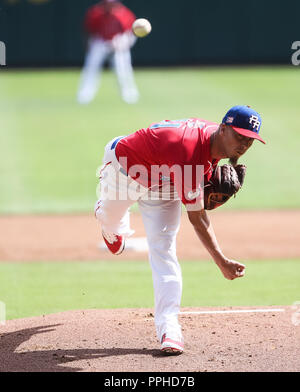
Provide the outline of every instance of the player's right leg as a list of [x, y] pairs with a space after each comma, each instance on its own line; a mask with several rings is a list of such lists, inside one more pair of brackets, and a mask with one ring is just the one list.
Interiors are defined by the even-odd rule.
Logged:
[[81, 73], [80, 81], [78, 90], [77, 99], [79, 103], [86, 104], [93, 100], [99, 87], [101, 75], [103, 64], [105, 60], [110, 53], [111, 49], [106, 42], [100, 39], [91, 38], [88, 43], [88, 48], [84, 63], [83, 69]]
[[134, 233], [130, 226], [130, 216], [129, 209], [141, 195], [141, 187], [133, 180], [121, 171], [121, 167], [115, 155], [115, 149], [117, 137], [106, 145], [102, 168], [100, 168], [99, 177], [100, 184], [99, 195], [99, 199], [96, 203], [95, 208], [95, 215], [101, 226], [103, 237], [108, 248], [113, 254], [119, 254], [123, 251], [125, 244], [125, 239]]

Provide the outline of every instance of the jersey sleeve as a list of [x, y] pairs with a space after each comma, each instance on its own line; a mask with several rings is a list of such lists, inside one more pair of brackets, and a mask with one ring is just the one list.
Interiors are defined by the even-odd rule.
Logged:
[[188, 165], [171, 168], [171, 177], [178, 195], [182, 202], [185, 206], [188, 211], [196, 211], [204, 209], [204, 184], [203, 166], [201, 165], [194, 166]]
[[96, 8], [98, 7], [91, 7], [87, 12], [84, 19], [84, 30], [90, 34], [96, 34], [98, 30], [98, 28], [100, 21], [100, 16], [101, 12]]
[[132, 25], [136, 18], [135, 14], [129, 9], [127, 7], [123, 6], [120, 8], [120, 12], [118, 14], [118, 18], [122, 26], [123, 30], [123, 32], [127, 31], [131, 31]]

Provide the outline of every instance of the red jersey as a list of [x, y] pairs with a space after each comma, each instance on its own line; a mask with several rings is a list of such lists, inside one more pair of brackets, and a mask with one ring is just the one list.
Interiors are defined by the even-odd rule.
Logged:
[[[218, 128], [218, 124], [197, 118], [190, 118], [181, 120], [166, 120], [160, 123], [155, 123], [130, 135], [125, 137], [118, 142], [115, 150], [117, 159], [126, 172], [138, 182], [144, 186], [151, 187], [154, 185], [160, 185], [164, 179], [169, 177], [171, 182], [174, 184], [178, 194], [184, 204], [195, 203], [195, 198], [199, 196], [203, 200], [203, 186], [204, 176], [209, 179], [215, 166], [217, 165], [218, 161], [212, 159], [210, 151], [210, 135]], [[142, 175], [140, 170], [137, 170], [136, 164], [145, 168], [146, 175]]]
[[116, 3], [116, 4], [108, 13], [101, 3], [93, 6], [87, 11], [84, 22], [85, 30], [91, 35], [98, 36], [105, 40], [110, 40], [116, 35], [131, 30], [132, 25], [136, 18], [132, 11], [120, 3]]

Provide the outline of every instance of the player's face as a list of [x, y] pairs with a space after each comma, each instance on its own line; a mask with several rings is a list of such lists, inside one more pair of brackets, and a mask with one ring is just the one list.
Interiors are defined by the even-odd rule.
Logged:
[[109, 12], [116, 6], [116, 1], [103, 0], [103, 4], [106, 11]]
[[250, 148], [253, 143], [254, 139], [241, 135], [235, 131], [234, 131], [232, 127], [228, 126], [225, 126], [224, 129], [225, 139], [226, 137], [225, 147], [228, 158], [238, 159], [240, 156], [244, 155], [246, 151]]

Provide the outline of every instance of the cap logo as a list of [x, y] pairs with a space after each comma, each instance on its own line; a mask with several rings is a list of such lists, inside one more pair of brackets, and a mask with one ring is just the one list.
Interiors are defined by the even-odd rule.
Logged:
[[259, 131], [260, 123], [259, 118], [257, 116], [251, 115], [250, 120], [249, 118], [249, 123], [253, 126], [253, 130], [255, 127], [257, 131]]
[[234, 119], [234, 117], [228, 117], [226, 121], [226, 123], [232, 123]]

